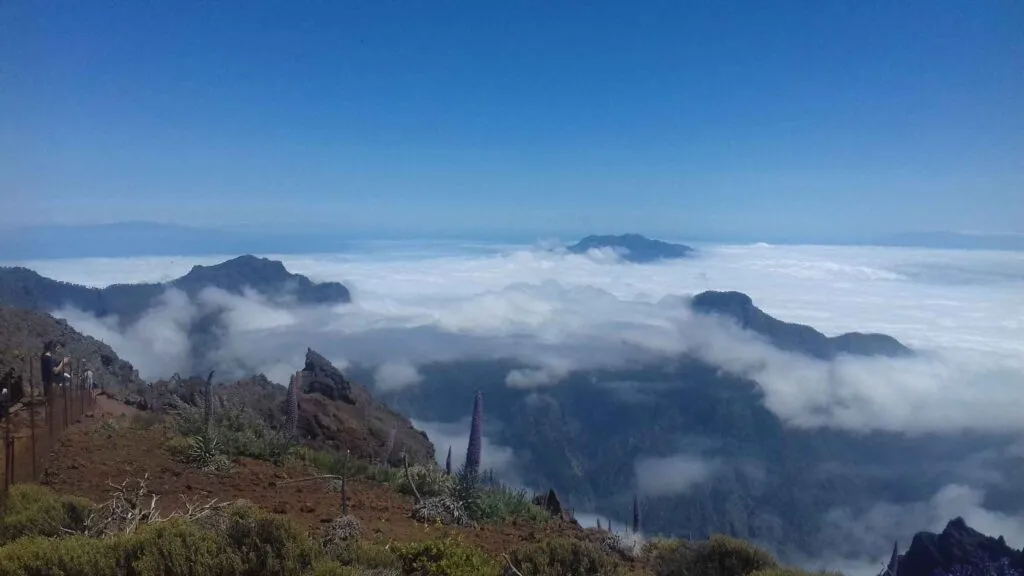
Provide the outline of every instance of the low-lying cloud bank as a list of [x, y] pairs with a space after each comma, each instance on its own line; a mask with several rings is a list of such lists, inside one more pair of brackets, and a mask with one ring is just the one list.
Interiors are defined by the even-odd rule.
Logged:
[[[887, 554], [894, 542], [898, 542], [901, 550], [905, 551], [909, 547], [913, 534], [922, 530], [939, 533], [952, 518], [961, 517], [974, 529], [994, 537], [1003, 536], [1009, 546], [1019, 549], [1024, 546], [1024, 518], [991, 510], [983, 506], [985, 491], [960, 484], [948, 484], [927, 500], [904, 505], [881, 502], [859, 513], [843, 508], [833, 509], [826, 515], [821, 539], [829, 555], [816, 558], [796, 557], [791, 560], [808, 569], [838, 570], [851, 576], [876, 576], [888, 558]], [[876, 557], [861, 557], [863, 550], [879, 550]]]
[[[206, 355], [225, 374], [263, 371], [278, 379], [299, 367], [305, 347], [312, 346], [333, 360], [377, 364], [376, 387], [397, 391], [421, 381], [416, 365], [437, 360], [514, 357], [531, 367], [507, 373], [505, 385], [518, 388], [554, 386], [573, 369], [616, 367], [635, 361], [685, 352], [758, 382], [765, 391], [765, 406], [794, 426], [913, 432], [969, 430], [1024, 432], [1018, 408], [1024, 403], [1024, 266], [1020, 254], [893, 249], [746, 246], [707, 249], [700, 258], [647, 266], [622, 264], [607, 255], [574, 256], [527, 249], [485, 255], [352, 258], [327, 256], [281, 258], [290, 269], [318, 280], [340, 280], [352, 289], [354, 302], [346, 306], [280, 307], [255, 294], [236, 296], [210, 288], [192, 300], [173, 290], [137, 323], [120, 332], [114, 322], [71, 310], [56, 311], [79, 329], [107, 342], [139, 367], [144, 378], [160, 377], [194, 368], [194, 349], [188, 338], [188, 326], [203, 313], [219, 309], [224, 316], [216, 348]], [[840, 358], [830, 363], [783, 352], [722, 320], [691, 314], [685, 296], [707, 289], [736, 289], [750, 294], [759, 307], [783, 320], [807, 323], [829, 334], [855, 330], [889, 333], [922, 352], [914, 358]], [[140, 265], [152, 268], [151, 278], [167, 277], [166, 260], [63, 263], [56, 270], [38, 269], [59, 279], [87, 283], [90, 267], [98, 268], [105, 282], [116, 278], [115, 264], [134, 271], [126, 279], [144, 280]], [[180, 258], [185, 269], [194, 262]]]

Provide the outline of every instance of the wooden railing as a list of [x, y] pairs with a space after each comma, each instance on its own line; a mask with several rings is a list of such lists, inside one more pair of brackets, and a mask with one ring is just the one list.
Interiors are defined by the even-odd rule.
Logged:
[[0, 390], [0, 411], [3, 439], [0, 451], [3, 460], [2, 481], [0, 485], [0, 517], [4, 512], [8, 493], [12, 484], [39, 481], [50, 454], [66, 431], [96, 407], [94, 391], [87, 389], [80, 377], [82, 370], [72, 370], [70, 381], [54, 385], [47, 396], [35, 382], [34, 365], [28, 361], [27, 378], [22, 377], [24, 396], [14, 404], [11, 390]]

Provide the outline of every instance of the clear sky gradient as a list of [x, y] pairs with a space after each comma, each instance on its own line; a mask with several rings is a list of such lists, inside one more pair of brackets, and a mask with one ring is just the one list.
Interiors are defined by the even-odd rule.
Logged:
[[268, 225], [283, 228], [328, 224], [350, 233], [392, 235], [614, 232], [630, 231], [675, 237], [703, 235], [828, 238], [923, 230], [1024, 231], [1024, 4], [1018, 0], [823, 1], [463, 2], [428, 1], [212, 2], [7, 1], [0, 6], [0, 225], [141, 220], [221, 227]]

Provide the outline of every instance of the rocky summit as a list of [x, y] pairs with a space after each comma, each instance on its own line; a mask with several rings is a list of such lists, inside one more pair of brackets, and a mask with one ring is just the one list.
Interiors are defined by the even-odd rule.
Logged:
[[1010, 547], [1002, 536], [994, 537], [986, 535], [968, 526], [962, 517], [957, 517], [949, 522], [941, 533], [920, 532], [915, 535], [906, 554], [901, 555], [895, 550], [887, 568], [887, 576], [1019, 576], [1024, 573], [1024, 553]]

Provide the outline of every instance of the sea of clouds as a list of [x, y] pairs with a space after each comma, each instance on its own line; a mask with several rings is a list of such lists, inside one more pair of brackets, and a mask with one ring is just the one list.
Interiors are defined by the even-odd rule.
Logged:
[[[1024, 403], [1024, 253], [885, 248], [752, 245], [707, 247], [694, 259], [647, 265], [626, 264], [607, 251], [576, 256], [517, 246], [474, 247], [468, 255], [457, 245], [437, 244], [421, 247], [398, 245], [366, 255], [269, 256], [316, 281], [339, 280], [352, 290], [353, 304], [338, 306], [300, 307], [279, 305], [256, 294], [239, 296], [209, 289], [194, 300], [173, 290], [137, 324], [125, 327], [69, 309], [57, 311], [79, 329], [105, 340], [139, 368], [144, 378], [164, 377], [192, 366], [186, 328], [202, 309], [224, 309], [227, 331], [215, 356], [222, 370], [261, 371], [280, 381], [300, 366], [307, 345], [342, 365], [354, 362], [377, 364], [376, 386], [394, 391], [419, 382], [418, 363], [471, 357], [517, 357], [534, 367], [508, 373], [508, 386], [534, 388], [554, 385], [573, 368], [614, 366], [638, 357], [686, 352], [756, 380], [766, 391], [766, 406], [792, 425], [917, 432], [959, 430], [1022, 431], [1024, 422], [1016, 408]], [[782, 320], [808, 324], [829, 335], [852, 331], [888, 333], [921, 353], [909, 359], [843, 357], [828, 363], [776, 350], [758, 338], [723, 322], [690, 313], [686, 297], [707, 289], [738, 290], [749, 294], [760, 308]], [[22, 263], [49, 277], [88, 285], [167, 280], [183, 275], [195, 264], [215, 264], [226, 257], [53, 260]]]
[[[227, 329], [214, 356], [220, 367], [241, 372], [259, 370], [282, 382], [300, 366], [307, 345], [343, 366], [353, 362], [376, 364], [375, 387], [395, 391], [420, 382], [417, 366], [428, 361], [512, 356], [533, 366], [507, 374], [507, 386], [542, 389], [556, 384], [573, 368], [614, 367], [632, 359], [685, 352], [757, 381], [765, 392], [765, 406], [791, 425], [916, 433], [971, 431], [1024, 435], [1024, 253], [891, 248], [751, 245], [703, 247], [696, 258], [648, 265], [625, 264], [612, 251], [573, 256], [536, 247], [436, 243], [380, 245], [364, 254], [265, 255], [316, 281], [341, 281], [353, 292], [350, 305], [298, 307], [271, 302], [257, 294], [239, 296], [208, 289], [194, 300], [174, 291], [137, 323], [127, 327], [71, 309], [54, 311], [80, 330], [105, 341], [138, 367], [144, 378], [164, 377], [191, 366], [187, 326], [203, 309], [224, 309]], [[767, 313], [786, 321], [808, 324], [830, 336], [849, 331], [886, 333], [920, 352], [913, 358], [839, 358], [828, 363], [781, 351], [726, 322], [691, 314], [686, 297], [709, 289], [745, 291]], [[88, 285], [169, 280], [184, 274], [195, 264], [214, 264], [230, 257], [56, 260], [20, 263], [52, 278]], [[900, 511], [920, 528], [939, 529], [953, 514], [1002, 532], [1018, 546], [1024, 545], [1024, 524], [982, 508], [978, 489], [953, 484], [918, 509]], [[713, 464], [684, 457], [640, 460], [636, 466], [699, 482], [713, 471]], [[870, 526], [880, 518], [900, 517], [883, 505], [864, 517], [848, 518], [837, 510], [836, 524]], [[456, 443], [463, 423], [418, 422], [421, 427]], [[514, 459], [505, 447], [491, 446], [497, 465]], [[651, 493], [666, 489], [655, 474], [647, 474]]]

